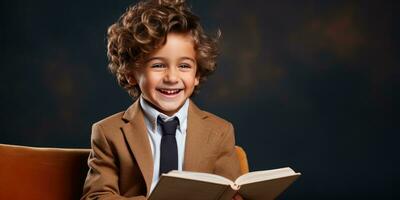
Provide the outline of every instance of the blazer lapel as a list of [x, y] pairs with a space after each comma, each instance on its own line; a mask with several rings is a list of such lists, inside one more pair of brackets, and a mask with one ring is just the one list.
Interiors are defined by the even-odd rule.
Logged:
[[188, 113], [188, 127], [186, 132], [185, 153], [184, 157], [183, 170], [188, 171], [196, 171], [200, 163], [202, 154], [202, 149], [206, 148], [209, 134], [206, 133], [210, 132], [206, 129], [211, 128], [205, 125], [204, 120], [208, 116], [204, 112], [199, 109], [191, 100], [190, 102]]
[[145, 180], [147, 189], [147, 193], [149, 193], [152, 181], [153, 175], [153, 159], [150, 145], [147, 133], [147, 130], [145, 126], [144, 117], [142, 110], [140, 106], [139, 101], [137, 101], [131, 106], [130, 106], [123, 116], [123, 120], [124, 119], [129, 122], [122, 127], [125, 136], [127, 140], [129, 146], [137, 162]]

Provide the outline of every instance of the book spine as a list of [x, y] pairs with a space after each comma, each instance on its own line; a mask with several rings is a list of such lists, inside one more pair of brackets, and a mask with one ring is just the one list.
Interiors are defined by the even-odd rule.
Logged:
[[233, 188], [229, 185], [227, 185], [227, 187], [222, 192], [216, 199], [217, 200], [232, 200], [233, 196], [235, 195], [236, 191], [232, 189]]

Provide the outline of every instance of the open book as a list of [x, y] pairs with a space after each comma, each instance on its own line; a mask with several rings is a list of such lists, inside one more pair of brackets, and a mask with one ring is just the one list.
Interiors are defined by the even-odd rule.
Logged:
[[274, 199], [280, 194], [302, 174], [294, 172], [290, 167], [276, 169], [251, 172], [238, 177], [234, 182], [228, 179], [218, 175], [206, 173], [181, 171], [172, 171], [161, 176], [158, 183], [148, 198], [150, 200], [168, 200], [172, 199], [177, 200], [231, 200], [237, 191], [244, 199], [257, 200], [263, 200]]

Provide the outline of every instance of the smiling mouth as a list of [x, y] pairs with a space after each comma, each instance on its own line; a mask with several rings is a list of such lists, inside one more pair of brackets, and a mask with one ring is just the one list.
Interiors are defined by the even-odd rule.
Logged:
[[181, 89], [157, 89], [158, 91], [165, 95], [173, 95], [177, 94], [181, 91], [183, 90]]

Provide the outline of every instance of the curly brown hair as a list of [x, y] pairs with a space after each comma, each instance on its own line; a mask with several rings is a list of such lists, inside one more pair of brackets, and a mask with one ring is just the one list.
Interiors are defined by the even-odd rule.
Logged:
[[[200, 77], [200, 83], [204, 82], [209, 75], [216, 69], [216, 58], [218, 54], [217, 42], [220, 36], [220, 31], [218, 31], [216, 37], [212, 37], [206, 34], [201, 25], [197, 16], [192, 13], [184, 0], [148, 0], [139, 2], [135, 5], [129, 7], [116, 23], [112, 24], [108, 29], [107, 36], [108, 43], [107, 48], [107, 53], [109, 60], [108, 66], [110, 70], [116, 77], [119, 85], [128, 91], [129, 95], [135, 99], [141, 94], [140, 89], [137, 84], [133, 85], [128, 82], [128, 77], [133, 75], [135, 69], [143, 66], [145, 58], [155, 50], [165, 44], [167, 35], [169, 32], [190, 34], [192, 36], [196, 53], [197, 69], [196, 75]], [[199, 91], [197, 86], [194, 93]]]

